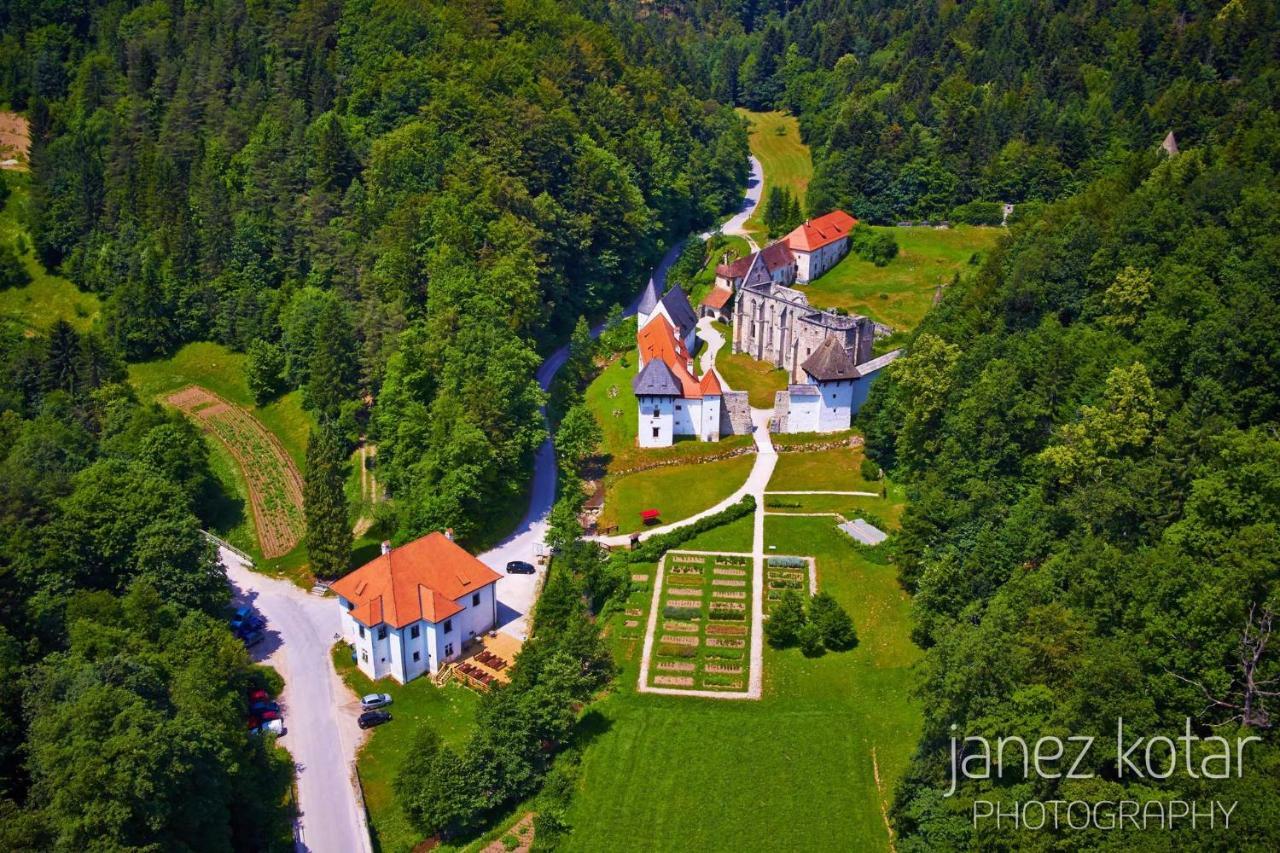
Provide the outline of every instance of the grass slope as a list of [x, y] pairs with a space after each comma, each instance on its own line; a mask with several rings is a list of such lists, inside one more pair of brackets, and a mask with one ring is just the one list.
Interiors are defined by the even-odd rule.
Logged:
[[[855, 650], [811, 660], [794, 650], [765, 652], [765, 697], [757, 703], [659, 697], [635, 693], [639, 642], [618, 638], [614, 649], [623, 667], [617, 692], [593, 707], [604, 719], [600, 733], [584, 752], [582, 783], [568, 818], [574, 829], [563, 849], [579, 851], [703, 849], [707, 850], [885, 850], [890, 846], [882, 812], [906, 766], [920, 730], [920, 709], [911, 694], [911, 669], [919, 653], [909, 640], [909, 601], [896, 582], [895, 568], [857, 549], [824, 518], [766, 518], [766, 542], [782, 553], [816, 555], [821, 584], [851, 612], [862, 642]], [[871, 753], [874, 748], [881, 784], [877, 789]]]
[[853, 313], [868, 316], [899, 331], [910, 330], [919, 324], [933, 303], [938, 283], [949, 284], [955, 272], [965, 276], [978, 268], [969, 262], [974, 253], [991, 249], [1005, 232], [1000, 228], [961, 225], [950, 229], [863, 226], [891, 232], [900, 246], [899, 255], [882, 268], [851, 254], [817, 280], [803, 287], [812, 306], [819, 308], [841, 308]]
[[859, 469], [864, 456], [862, 448], [839, 447], [827, 450], [812, 452], [786, 452], [778, 454], [778, 459], [766, 491], [792, 490], [841, 491], [863, 491], [880, 493], [881, 483], [869, 483], [861, 477]]
[[746, 454], [729, 459], [692, 465], [670, 465], [606, 479], [606, 500], [599, 522], [601, 528], [617, 525], [621, 534], [643, 529], [639, 512], [653, 507], [661, 510], [663, 524], [681, 520], [713, 506], [729, 496], [745, 482], [754, 462], [754, 454]]
[[785, 390], [788, 384], [788, 372], [765, 361], [759, 361], [744, 353], [730, 353], [730, 347], [727, 343], [716, 356], [716, 367], [722, 377], [732, 390], [747, 391], [751, 407], [773, 409], [776, 391]]
[[44, 330], [60, 319], [68, 320], [78, 331], [86, 331], [100, 313], [99, 299], [93, 294], [81, 292], [71, 281], [47, 271], [36, 257], [28, 228], [29, 173], [5, 171], [0, 174], [12, 192], [0, 214], [0, 243], [7, 243], [20, 251], [21, 261], [31, 277], [30, 283], [22, 287], [0, 290], [0, 317], [11, 319], [31, 330]]
[[761, 201], [746, 225], [759, 242], [767, 235], [758, 217], [762, 214], [770, 189], [775, 186], [788, 187], [804, 209], [808, 185], [813, 173], [813, 166], [809, 148], [801, 141], [797, 119], [786, 112], [756, 112], [739, 108], [738, 113], [749, 121], [749, 146], [752, 154], [760, 160], [764, 174]]

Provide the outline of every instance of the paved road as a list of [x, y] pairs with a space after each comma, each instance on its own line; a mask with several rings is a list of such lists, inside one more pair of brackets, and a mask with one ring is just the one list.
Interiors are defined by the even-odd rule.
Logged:
[[[359, 702], [334, 671], [329, 651], [341, 631], [335, 600], [313, 596], [289, 582], [254, 573], [237, 553], [223, 547], [219, 550], [238, 603], [252, 604], [267, 620], [268, 639], [254, 649], [255, 658], [276, 667], [287, 683], [281, 699], [287, 729], [281, 743], [289, 749], [297, 765], [299, 810], [297, 827], [299, 851], [361, 853], [369, 849], [369, 840], [356, 795], [352, 773], [356, 752], [363, 738], [355, 723]], [[547, 532], [547, 518], [556, 496], [556, 469], [553, 446], [549, 438], [536, 452], [529, 508], [516, 530], [497, 547], [479, 556], [482, 561], [503, 573], [497, 588], [501, 629], [523, 639], [528, 633], [528, 617], [545, 574], [541, 566], [535, 575], [506, 575], [503, 570], [510, 559], [536, 563], [535, 555]], [[758, 162], [753, 159], [753, 178], [747, 189], [742, 210], [725, 224], [739, 229], [759, 199], [761, 182]], [[567, 346], [547, 356], [535, 376], [546, 390], [567, 358]], [[665, 289], [666, 273], [683, 248], [677, 243], [665, 255], [651, 274], [660, 289]], [[637, 298], [626, 310], [627, 317], [635, 312]], [[603, 323], [592, 330], [593, 337], [601, 334]]]
[[760, 248], [751, 235], [744, 228], [745, 223], [752, 213], [760, 200], [763, 186], [763, 171], [761, 163], [755, 156], [750, 156], [751, 170], [747, 189], [741, 209], [721, 226], [720, 231], [725, 234], [743, 237], [749, 244], [752, 250], [757, 252]]
[[358, 700], [333, 669], [329, 651], [341, 627], [335, 599], [311, 595], [290, 582], [255, 573], [237, 553], [222, 547], [219, 554], [232, 585], [236, 603], [251, 605], [267, 619], [266, 639], [251, 650], [255, 659], [275, 667], [286, 683], [280, 699], [286, 730], [280, 741], [290, 752], [296, 764], [299, 810], [297, 828], [299, 850], [342, 853], [362, 853], [371, 849], [352, 779], [352, 763], [363, 735], [355, 723], [359, 712]]

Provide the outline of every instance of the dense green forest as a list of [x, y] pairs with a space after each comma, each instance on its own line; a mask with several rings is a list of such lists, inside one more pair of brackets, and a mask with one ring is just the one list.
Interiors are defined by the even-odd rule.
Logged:
[[799, 117], [803, 139], [812, 147], [815, 169], [807, 200], [811, 214], [842, 206], [868, 222], [949, 217], [956, 206], [976, 200], [1012, 202], [1045, 201], [1073, 193], [1122, 163], [1133, 149], [1156, 147], [1171, 129], [1182, 146], [1223, 141], [1274, 99], [1275, 36], [1280, 14], [1271, 0], [1216, 2], [1095, 2], [1091, 0], [981, 0], [971, 3], [930, 0], [687, 0], [658, 4], [667, 14], [615, 16], [631, 50], [723, 101], [758, 109], [786, 109]]
[[7, 850], [90, 849], [284, 849], [292, 844], [287, 802], [293, 771], [288, 758], [244, 731], [243, 719], [249, 687], [265, 683], [223, 620], [229, 596], [225, 575], [201, 529], [201, 514], [217, 510], [203, 438], [182, 416], [136, 401], [108, 342], [59, 322], [46, 337], [29, 337], [9, 329], [0, 333], [0, 847]]
[[35, 229], [41, 258], [105, 299], [105, 330], [128, 360], [160, 356], [185, 341], [211, 339], [248, 352], [254, 388], [264, 396], [298, 386], [320, 418], [335, 420], [350, 438], [366, 430], [379, 442], [380, 478], [394, 494], [401, 537], [450, 526], [465, 537], [485, 528], [522, 491], [534, 449], [544, 435], [533, 372], [539, 353], [566, 336], [579, 315], [602, 316], [611, 304], [630, 301], [661, 250], [738, 198], [746, 175], [746, 134], [729, 109], [698, 98], [654, 69], [631, 61], [607, 27], [573, 13], [572, 4], [357, 0], [158, 2], [13, 3], [0, 10], [0, 99], [26, 110], [32, 122]]

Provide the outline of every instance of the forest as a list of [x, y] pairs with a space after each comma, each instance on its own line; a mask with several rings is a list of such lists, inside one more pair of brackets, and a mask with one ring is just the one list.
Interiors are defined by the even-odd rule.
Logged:
[[612, 15], [632, 51], [721, 101], [757, 109], [785, 109], [798, 116], [803, 137], [813, 152], [815, 174], [806, 200], [810, 215], [841, 207], [872, 223], [951, 218], [973, 222], [970, 202], [1045, 202], [1075, 193], [1122, 164], [1134, 148], [1155, 148], [1170, 130], [1180, 145], [1204, 145], [1221, 133], [1221, 126], [1239, 120], [1241, 103], [1270, 103], [1274, 95], [1265, 70], [1275, 64], [1276, 5], [1268, 1], [1099, 3], [1082, 0], [979, 0], [973, 4], [927, 0], [671, 0], [658, 4], [668, 13], [641, 19], [625, 12]]
[[189, 341], [213, 340], [248, 353], [250, 380], [262, 397], [301, 387], [312, 410], [352, 441], [363, 432], [378, 442], [382, 479], [395, 501], [398, 539], [452, 526], [464, 540], [486, 529], [522, 495], [533, 452], [545, 434], [538, 408], [544, 399], [532, 376], [540, 354], [566, 338], [578, 316], [602, 317], [611, 305], [630, 302], [660, 252], [737, 199], [746, 176], [746, 135], [731, 111], [667, 81], [658, 70], [632, 61], [606, 26], [572, 13], [571, 4], [364, 0], [116, 2], [14, 3], [0, 11], [0, 97], [31, 119], [36, 241], [43, 261], [103, 298], [106, 335], [129, 361], [160, 356]]

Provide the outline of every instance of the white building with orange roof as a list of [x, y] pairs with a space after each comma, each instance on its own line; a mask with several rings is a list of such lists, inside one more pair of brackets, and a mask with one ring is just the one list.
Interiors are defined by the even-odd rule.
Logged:
[[371, 680], [389, 676], [401, 683], [438, 671], [444, 663], [460, 656], [464, 643], [493, 629], [497, 625], [496, 573], [443, 534], [434, 532], [393, 550], [386, 544], [378, 557], [335, 582], [331, 588], [338, 597], [344, 639], [355, 648], [357, 665]]
[[848, 253], [850, 246], [850, 234], [857, 223], [856, 218], [841, 210], [837, 210], [805, 222], [785, 236], [780, 242], [785, 243], [794, 259], [795, 267], [793, 282], [802, 284], [816, 279], [836, 264]]
[[644, 448], [671, 446], [677, 436], [694, 436], [703, 441], [719, 441], [721, 433], [722, 384], [713, 368], [700, 379], [693, 376], [691, 356], [676, 329], [663, 313], [654, 312], [638, 332], [639, 372], [633, 381], [633, 389], [638, 405], [638, 444]]

